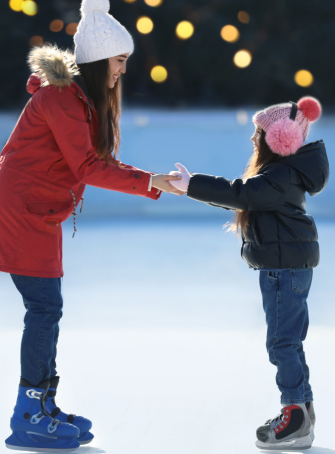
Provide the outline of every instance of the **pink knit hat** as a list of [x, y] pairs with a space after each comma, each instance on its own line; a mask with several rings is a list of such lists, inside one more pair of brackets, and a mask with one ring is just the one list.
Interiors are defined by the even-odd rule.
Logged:
[[293, 103], [287, 103], [275, 105], [256, 113], [253, 117], [253, 123], [263, 129], [266, 133], [265, 139], [270, 148], [273, 152], [282, 156], [288, 156], [294, 154], [303, 144], [307, 137], [309, 131], [310, 123], [319, 119], [322, 111], [320, 103], [317, 99], [310, 97], [304, 97], [299, 100], [297, 104]]

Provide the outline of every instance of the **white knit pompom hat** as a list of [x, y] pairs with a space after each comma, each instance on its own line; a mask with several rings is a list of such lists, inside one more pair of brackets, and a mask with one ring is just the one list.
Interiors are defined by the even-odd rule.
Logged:
[[127, 53], [132, 53], [134, 49], [134, 44], [131, 36], [125, 28], [112, 16], [108, 13], [110, 6], [109, 0], [82, 0], [81, 11], [82, 17], [79, 23], [77, 31], [74, 36], [75, 46], [75, 58], [77, 64], [84, 63], [88, 63], [116, 56]]

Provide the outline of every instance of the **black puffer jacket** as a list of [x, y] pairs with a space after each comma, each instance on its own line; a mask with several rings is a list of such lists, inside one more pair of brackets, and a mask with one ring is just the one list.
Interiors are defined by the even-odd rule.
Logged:
[[312, 268], [317, 266], [319, 262], [319, 247], [317, 230], [313, 218], [306, 214], [305, 207], [306, 202], [305, 197], [306, 191], [312, 196], [319, 194], [326, 187], [329, 177], [329, 165], [323, 140], [303, 146], [296, 154], [288, 157], [283, 157], [263, 168], [257, 176], [250, 178], [244, 183], [241, 179], [237, 179], [232, 182], [226, 178], [200, 174], [194, 174], [191, 178], [187, 195], [192, 198], [211, 205], [232, 210], [238, 209], [250, 211], [250, 224], [243, 239], [242, 252], [242, 257], [251, 268]]

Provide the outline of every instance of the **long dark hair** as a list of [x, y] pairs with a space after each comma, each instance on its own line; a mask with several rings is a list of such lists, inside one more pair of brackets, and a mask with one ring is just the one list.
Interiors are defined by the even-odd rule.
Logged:
[[[256, 131], [256, 140], [254, 146], [254, 150], [252, 155], [243, 174], [242, 179], [244, 182], [248, 179], [258, 174], [266, 165], [279, 159], [280, 156], [272, 152], [265, 139], [266, 132], [259, 128]], [[250, 212], [247, 210], [236, 210], [233, 222], [228, 225], [228, 231], [239, 234], [243, 236], [245, 235], [246, 229], [249, 224], [249, 220]]]
[[120, 136], [119, 121], [121, 113], [121, 83], [119, 78], [112, 89], [108, 87], [108, 82], [110, 75], [108, 58], [90, 63], [79, 64], [77, 65], [85, 81], [89, 94], [93, 101], [97, 110], [100, 126], [96, 142], [94, 145], [98, 157], [110, 164], [116, 164], [116, 160], [120, 147]]

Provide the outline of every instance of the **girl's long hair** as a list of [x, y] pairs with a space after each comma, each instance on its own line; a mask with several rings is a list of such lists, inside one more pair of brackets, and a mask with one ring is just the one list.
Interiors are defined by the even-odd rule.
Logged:
[[99, 158], [110, 164], [117, 164], [116, 160], [120, 147], [120, 136], [119, 121], [121, 113], [121, 83], [119, 78], [112, 89], [108, 87], [108, 83], [110, 75], [108, 58], [90, 63], [79, 64], [77, 65], [85, 81], [89, 94], [95, 105], [98, 115], [100, 126], [95, 145], [96, 152]]
[[[263, 129], [258, 128], [254, 150], [242, 177], [243, 182], [259, 173], [266, 165], [279, 159], [280, 156], [272, 152], [265, 139], [266, 133]], [[233, 222], [229, 224], [227, 230], [237, 234], [245, 235], [247, 227], [249, 224], [249, 220], [250, 212], [247, 210], [236, 210]]]

